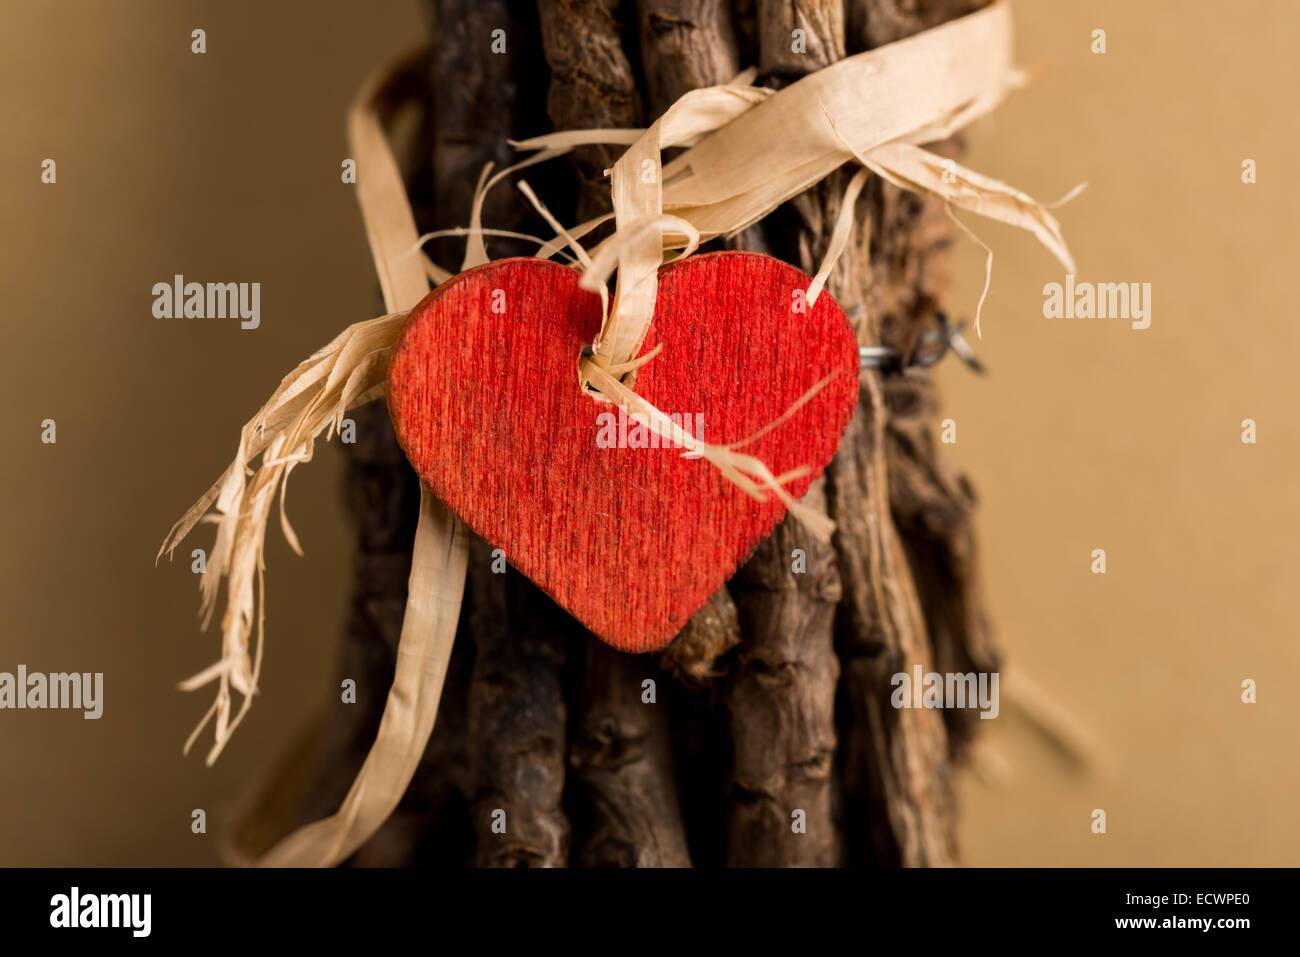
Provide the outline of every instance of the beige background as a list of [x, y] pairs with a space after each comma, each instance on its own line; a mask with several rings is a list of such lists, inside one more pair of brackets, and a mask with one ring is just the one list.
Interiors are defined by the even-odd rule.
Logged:
[[[959, 437], [952, 451], [981, 489], [984, 569], [1008, 669], [1002, 710], [963, 785], [965, 858], [972, 864], [1300, 864], [1295, 640], [1298, 512], [1292, 296], [1298, 133], [1290, 97], [1300, 77], [1291, 46], [1300, 13], [1291, 3], [1170, 2], [1016, 4], [1020, 59], [1054, 68], [971, 131], [970, 165], [1047, 199], [1086, 179], [1090, 189], [1060, 213], [1083, 280], [1152, 282], [1153, 324], [1140, 332], [1119, 321], [1043, 319], [1042, 284], [1064, 278], [1046, 253], [1018, 232], [966, 217], [998, 253], [979, 351], [993, 371], [983, 380], [948, 362], [939, 376]], [[7, 147], [0, 151], [5, 245], [0, 281], [6, 335], [0, 669], [105, 671], [105, 718], [93, 723], [69, 712], [0, 712], [0, 864], [212, 863], [217, 832], [244, 783], [264, 773], [301, 720], [330, 695], [351, 553], [334, 447], [295, 474], [289, 508], [308, 555], [298, 560], [271, 531], [265, 693], [215, 769], [178, 749], [210, 698], [176, 692], [173, 683], [213, 661], [217, 637], [197, 632], [197, 581], [185, 562], [151, 565], [166, 528], [225, 466], [242, 422], [289, 368], [347, 324], [375, 312], [374, 284], [352, 189], [339, 183], [346, 101], [372, 65], [420, 37], [419, 11], [407, 0], [349, 4], [104, 3], [25, 0], [0, 9], [0, 85]], [[154, 320], [150, 287], [178, 272], [200, 281], [261, 281], [262, 328], [243, 332], [234, 321]], [[959, 240], [953, 311], [970, 315], [983, 277], [983, 254]], [[1065, 720], [1088, 759], [1068, 758], [1040, 726]], [[191, 808], [209, 812], [209, 835], [190, 834]], [[39, 444], [40, 420], [57, 419], [58, 445]], [[1108, 575], [1089, 573], [1091, 549], [1107, 549]], [[1259, 445], [1241, 444], [1240, 421], [1258, 420]], [[1259, 184], [1239, 182], [1244, 157], [1259, 161]], [[209, 53], [191, 55], [189, 33], [205, 27]], [[1244, 677], [1259, 682], [1259, 704], [1239, 702]], [[38, 182], [43, 158], [57, 159], [58, 184]], [[1107, 30], [1108, 54], [1089, 53], [1092, 29]], [[1090, 833], [1091, 809], [1107, 810], [1108, 834]]]

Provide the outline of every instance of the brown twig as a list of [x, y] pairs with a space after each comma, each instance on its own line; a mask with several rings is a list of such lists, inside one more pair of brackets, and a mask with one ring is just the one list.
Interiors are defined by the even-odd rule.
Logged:
[[[810, 534], [793, 518], [785, 519], [732, 581], [743, 636], [732, 680], [725, 691], [735, 758], [728, 794], [727, 863], [732, 866], [829, 866], [838, 862], [839, 842], [832, 811], [831, 780], [836, 741], [833, 704], [839, 670], [830, 635], [841, 586], [831, 548]], [[803, 501], [812, 507], [825, 508], [820, 480], [816, 481]]]
[[684, 93], [692, 89], [725, 83], [734, 77], [741, 68], [737, 39], [727, 4], [722, 0], [637, 0], [642, 66], [648, 90], [647, 113], [652, 116], [659, 116]]
[[[634, 127], [641, 121], [641, 107], [632, 67], [622, 45], [621, 25], [617, 20], [618, 0], [537, 0], [542, 46], [550, 71], [547, 111], [556, 129]], [[611, 146], [589, 146], [574, 151], [572, 158], [581, 180], [576, 215], [582, 221], [610, 210], [609, 186], [603, 171], [615, 163], [622, 150]]]
[[892, 676], [919, 664], [928, 672], [930, 655], [924, 621], [904, 551], [890, 515], [883, 436], [886, 416], [878, 374], [864, 373], [858, 411], [828, 472], [830, 514], [837, 524], [835, 542], [846, 587], [838, 627], [846, 706], [842, 768], [850, 864], [871, 860], [888, 865], [931, 866], [955, 864], [951, 793], [948, 773], [946, 736], [942, 718], [935, 710], [892, 707]]
[[758, 0], [758, 34], [761, 72], [768, 76], [802, 76], [842, 59], [845, 55], [845, 29], [843, 0]]
[[721, 660], [724, 655], [739, 643], [740, 637], [736, 606], [726, 586], [716, 592], [700, 610], [695, 613], [674, 640], [662, 652], [660, 660], [661, 666], [688, 687], [705, 687], [724, 674]]
[[583, 794], [590, 812], [578, 860], [582, 866], [659, 867], [691, 866], [678, 796], [669, 739], [668, 705], [658, 699], [659, 674], [650, 656], [628, 656], [586, 635], [586, 669], [581, 710], [569, 756], [571, 766], [584, 785]]
[[847, 0], [848, 34], [854, 41], [850, 52], [858, 52], [908, 37], [984, 7], [991, 0]]
[[[421, 226], [426, 230], [468, 225], [474, 189], [485, 164], [492, 162], [497, 170], [520, 159], [507, 140], [548, 132], [545, 85], [534, 82], [547, 68], [537, 38], [540, 29], [535, 4], [518, 0], [423, 0], [431, 41], [421, 140], [415, 151], [418, 158], [408, 189]], [[482, 214], [484, 225], [537, 234], [545, 228], [516, 190], [502, 185], [487, 194]], [[454, 272], [463, 260], [466, 241], [458, 236], [432, 240], [425, 248], [435, 261]], [[529, 170], [529, 179], [540, 195], [549, 196], [560, 186], [564, 171], [551, 164]], [[484, 238], [493, 257], [532, 252], [531, 246], [491, 236]]]
[[[932, 383], [927, 379], [897, 378], [886, 387], [885, 400], [889, 412], [885, 440], [892, 513], [901, 533], [924, 610], [937, 671], [944, 673], [994, 672], [1000, 665], [985, 607], [979, 574], [972, 514], [977, 501], [970, 483], [940, 453], [929, 423], [935, 417], [937, 404]], [[944, 711], [953, 755], [962, 758], [979, 724], [976, 709], [956, 709]]]
[[[740, 618], [742, 638], [734, 677], [725, 690], [734, 750], [733, 772], [728, 794], [728, 864], [744, 866], [828, 866], [839, 861], [840, 841], [835, 819], [831, 768], [835, 750], [834, 691], [840, 668], [833, 649], [832, 624], [840, 587], [833, 551], [806, 533], [796, 519], [787, 517], [732, 581]], [[839, 0], [760, 0], [758, 7], [759, 71], [766, 83], [777, 86], [843, 55], [843, 20]], [[772, 253], [812, 269], [815, 243], [829, 234], [823, 219], [833, 188], [825, 184], [780, 212], [764, 231]], [[804, 503], [824, 508], [820, 481], [809, 492]], [[804, 53], [792, 54], [792, 33], [802, 29]], [[796, 572], [791, 553], [801, 548], [802, 564]], [[794, 817], [800, 815], [806, 832], [796, 832]]]
[[498, 574], [492, 567], [498, 557], [487, 544], [476, 538], [471, 542], [467, 591], [470, 609], [462, 634], [474, 642], [475, 658], [469, 689], [467, 747], [470, 757], [472, 788], [471, 808], [477, 840], [476, 860], [479, 866], [530, 867], [560, 867], [568, 864], [570, 827], [561, 805], [565, 776], [566, 709], [560, 680], [570, 619], [513, 569]]
[[[560, 805], [565, 776], [563, 749], [566, 733], [560, 672], [564, 659], [564, 636], [543, 626], [545, 598], [513, 572], [498, 574], [501, 563], [481, 541], [474, 539], [467, 576], [467, 604], [454, 655], [473, 660], [472, 671], [449, 676], [444, 695], [458, 701], [465, 714], [458, 726], [468, 756], [464, 787], [475, 836], [474, 858], [480, 866], [563, 866], [567, 864], [569, 824]], [[546, 68], [536, 39], [539, 29], [533, 4], [496, 0], [426, 0], [431, 46], [425, 126], [429, 171], [414, 177], [415, 184], [430, 183], [426, 208], [423, 190], [412, 193], [425, 229], [466, 225], [475, 184], [487, 162], [500, 167], [517, 159], [507, 139], [544, 131], [544, 90], [531, 80]], [[483, 214], [485, 225], [533, 232], [537, 225], [512, 189], [499, 189], [488, 195]], [[445, 266], [455, 269], [464, 253], [464, 240], [451, 239], [428, 248]], [[553, 188], [553, 170], [534, 170], [533, 183], [544, 196]], [[412, 787], [426, 780], [422, 769]]]

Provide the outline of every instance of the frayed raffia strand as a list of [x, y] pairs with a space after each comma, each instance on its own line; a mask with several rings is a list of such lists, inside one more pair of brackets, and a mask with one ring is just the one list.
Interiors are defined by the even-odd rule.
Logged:
[[[609, 401], [624, 409], [630, 418], [695, 456], [704, 458], [724, 476], [752, 497], [761, 501], [771, 492], [819, 539], [828, 542], [835, 526], [825, 515], [796, 501], [783, 485], [808, 473], [807, 466], [777, 476], [757, 457], [735, 451], [753, 441], [762, 433], [776, 427], [830, 383], [836, 374], [828, 375], [814, 385], [778, 419], [754, 435], [727, 445], [707, 443], [696, 438], [652, 404], [635, 393], [616, 376], [628, 367], [643, 364], [638, 360], [607, 369], [590, 359], [583, 359], [583, 373], [590, 385]], [[647, 361], [653, 356], [641, 357]]]
[[[405, 312], [397, 312], [352, 326], [292, 371], [255, 417], [244, 426], [236, 456], [221, 478], [175, 525], [159, 552], [170, 554], [200, 519], [216, 523], [218, 532], [201, 581], [201, 612], [205, 629], [214, 615], [223, 579], [226, 586], [226, 606], [222, 621], [222, 659], [181, 685], [189, 691], [215, 681], [219, 684], [215, 703], [187, 743], [187, 751], [209, 719], [216, 718], [214, 743], [206, 759], [210, 765], [221, 754], [234, 728], [230, 718], [232, 690], [245, 697], [234, 724], [241, 720], [257, 687], [255, 663], [249, 656], [249, 637], [255, 617], [261, 619], [253, 589], [254, 572], [261, 574], [266, 526], [277, 491], [281, 492], [293, 467], [312, 458], [314, 439], [340, 428], [345, 411], [383, 395], [388, 352], [405, 319]], [[391, 213], [366, 222], [373, 249], [385, 243], [385, 256], [376, 255], [381, 285], [389, 302], [420, 287], [428, 288], [418, 261], [409, 258], [399, 266], [389, 266], [399, 258], [391, 236], [396, 235], [399, 216]], [[361, 203], [388, 209], [394, 195], [391, 182], [385, 185], [383, 157], [377, 157], [375, 174], [358, 181]], [[363, 140], [383, 139], [377, 120], [371, 130], [361, 122], [354, 131]], [[301, 554], [301, 547], [282, 510], [280, 524], [291, 546]], [[401, 204], [406, 199], [392, 154], [387, 155]], [[263, 461], [250, 475], [247, 465], [260, 453]]]
[[946, 203], [945, 210], [947, 215], [957, 227], [961, 229], [968, 237], [986, 252], [986, 266], [984, 283], [976, 307], [974, 322], [974, 327], [978, 337], [982, 339], [981, 323], [982, 311], [991, 287], [994, 250], [976, 235], [974, 231], [957, 217], [951, 203]]
[[[490, 236], [526, 240], [542, 244], [550, 242], [533, 235], [516, 231], [488, 228], [482, 228], [478, 230], [472, 230], [466, 227], [452, 227], [422, 234], [418, 239], [418, 246], [411, 251], [412, 255], [427, 242], [435, 238], [452, 237], [468, 237], [472, 235]], [[577, 261], [572, 256], [566, 256], [570, 264]]]
[[[407, 316], [399, 313], [355, 324], [285, 377], [274, 395], [242, 429], [237, 455], [223, 475], [173, 527], [158, 554], [170, 554], [200, 520], [217, 524], [217, 534], [201, 580], [201, 613], [205, 629], [215, 613], [223, 578], [226, 583], [226, 606], [222, 621], [222, 655], [219, 661], [180, 685], [187, 691], [218, 681], [217, 699], [185, 745], [186, 753], [209, 720], [216, 718], [214, 743], [206, 758], [209, 765], [216, 760], [256, 694], [261, 650], [261, 581], [265, 532], [277, 492], [281, 495], [281, 527], [292, 548], [301, 555], [301, 547], [283, 511], [284, 491], [293, 467], [312, 458], [314, 439], [338, 430], [345, 411], [383, 394], [388, 351]], [[249, 657], [249, 636], [256, 618], [259, 634], [256, 661]], [[238, 715], [231, 721], [232, 690], [244, 697]], [[260, 454], [263, 462], [250, 474], [248, 464]], [[259, 582], [259, 595], [254, 595], [254, 575]]]
[[864, 168], [857, 171], [850, 181], [842, 198], [838, 215], [821, 265], [809, 286], [805, 296], [807, 304], [811, 309], [823, 290], [831, 271], [846, 247], [852, 233], [855, 205], [867, 179], [868, 170]]

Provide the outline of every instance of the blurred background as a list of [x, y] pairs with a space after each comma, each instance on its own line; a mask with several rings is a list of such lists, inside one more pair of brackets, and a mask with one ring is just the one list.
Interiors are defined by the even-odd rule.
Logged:
[[[1290, 95], [1300, 84], [1293, 46], [1300, 9], [1283, 2], [1116, 2], [1015, 3], [1019, 61], [1049, 69], [968, 133], [967, 165], [1049, 200], [1085, 180], [1089, 189], [1059, 212], [1083, 281], [1152, 283], [1152, 326], [1139, 332], [1120, 320], [1043, 319], [1043, 286], [1064, 276], [1030, 236], [966, 216], [997, 256], [977, 352], [992, 372], [979, 379], [951, 360], [938, 367], [945, 416], [958, 424], [950, 452], [979, 488], [983, 567], [1005, 667], [1001, 705], [960, 784], [964, 860], [971, 865], [1300, 865], [1300, 706], [1296, 699], [1300, 500], [1292, 282], [1300, 136]], [[0, 711], [0, 865], [213, 864], [226, 818], [310, 714], [331, 697], [351, 562], [337, 449], [327, 445], [293, 479], [288, 511], [308, 554], [300, 560], [269, 530], [265, 692], [215, 768], [179, 748], [211, 700], [174, 687], [217, 657], [218, 635], [199, 633], [188, 547], [211, 547], [211, 531], [199, 529], [175, 563], [152, 564], [166, 530], [228, 463], [241, 425], [287, 371], [348, 324], [378, 313], [376, 286], [352, 187], [340, 182], [346, 104], [369, 70], [424, 35], [415, 0], [264, 4], [7, 0], [0, 8], [3, 209], [0, 290], [7, 338], [3, 429], [0, 671], [104, 671], [104, 718], [86, 722], [78, 711]], [[179, 272], [200, 281], [261, 282], [261, 326], [154, 319], [151, 287]], [[971, 316], [985, 275], [982, 250], [958, 239], [952, 313]], [[57, 445], [40, 443], [43, 419], [57, 420]], [[208, 812], [208, 834], [190, 832], [194, 808]], [[206, 30], [207, 54], [190, 53], [192, 29]], [[1258, 444], [1241, 443], [1244, 418], [1257, 421]], [[1258, 703], [1241, 703], [1242, 680], [1257, 682]], [[43, 159], [56, 159], [57, 183], [41, 183]], [[1107, 574], [1090, 572], [1095, 548], [1106, 549]], [[1257, 161], [1258, 183], [1242, 184], [1243, 160]], [[1106, 811], [1107, 834], [1091, 833], [1092, 810]], [[1090, 53], [1096, 29], [1106, 31], [1106, 54]]]

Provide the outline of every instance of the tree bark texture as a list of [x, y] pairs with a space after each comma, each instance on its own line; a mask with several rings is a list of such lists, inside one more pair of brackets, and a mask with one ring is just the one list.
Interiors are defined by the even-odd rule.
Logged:
[[[477, 539], [471, 551], [464, 611], [437, 725], [420, 769], [394, 817], [350, 862], [355, 865], [600, 866], [936, 866], [956, 864], [952, 775], [975, 728], [973, 712], [892, 708], [890, 677], [915, 662], [942, 673], [993, 670], [998, 662], [980, 593], [969, 483], [942, 457], [930, 429], [938, 404], [927, 376], [864, 372], [859, 408], [835, 459], [805, 500], [833, 517], [838, 530], [828, 546], [787, 518], [659, 656], [626, 656], [599, 642]], [[507, 141], [556, 129], [645, 126], [689, 89], [726, 82], [753, 64], [763, 85], [781, 87], [835, 61], [973, 11], [983, 0], [422, 0], [432, 38], [422, 121], [410, 167], [410, 190], [422, 230], [464, 225], [482, 165], [512, 162]], [[373, 738], [393, 671], [419, 488], [392, 435], [385, 408], [377, 403], [356, 412], [360, 441], [351, 450], [347, 490], [357, 532], [356, 575], [339, 673], [357, 680], [360, 702], [331, 715], [316, 783], [299, 812], [303, 821], [337, 808]], [[855, 235], [827, 285], [855, 323], [861, 344], [885, 344], [910, 357], [936, 321], [946, 285], [950, 225], [940, 204], [872, 179], [857, 202]], [[723, 245], [766, 252], [813, 272], [824, 251], [852, 170], [844, 169]], [[615, 147], [586, 147], [564, 160], [528, 169], [524, 176], [561, 220], [575, 223], [607, 211]], [[546, 230], [517, 191], [503, 185], [490, 195], [484, 225], [543, 234]], [[438, 262], [458, 266], [462, 240], [440, 240], [426, 247]], [[528, 254], [528, 245], [488, 238], [493, 257]], [[492, 30], [505, 29], [506, 52], [492, 53]]]

